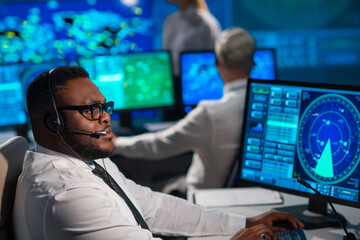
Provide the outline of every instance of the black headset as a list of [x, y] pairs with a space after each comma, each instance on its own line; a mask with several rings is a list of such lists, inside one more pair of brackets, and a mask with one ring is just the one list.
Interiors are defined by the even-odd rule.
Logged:
[[55, 68], [53, 69], [48, 71], [47, 75], [48, 81], [48, 88], [50, 100], [52, 108], [52, 111], [44, 116], [44, 121], [45, 125], [51, 132], [60, 134], [60, 132], [62, 132], [64, 128], [64, 120], [62, 116], [58, 113], [54, 97], [53, 92], [51, 85], [51, 81], [52, 77], [51, 74]]

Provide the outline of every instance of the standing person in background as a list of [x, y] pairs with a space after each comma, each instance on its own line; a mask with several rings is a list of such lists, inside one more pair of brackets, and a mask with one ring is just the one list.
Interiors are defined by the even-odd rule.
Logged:
[[115, 146], [114, 153], [128, 158], [144, 158], [154, 160], [158, 160], [170, 157], [190, 151], [194, 152], [191, 164], [186, 176], [178, 178], [163, 188], [163, 192], [185, 197], [188, 189], [211, 188], [217, 188], [224, 187], [231, 172], [232, 172], [236, 154], [239, 147], [239, 141], [241, 132], [247, 81], [252, 67], [254, 65], [253, 56], [255, 49], [255, 41], [246, 30], [236, 27], [224, 31], [217, 40], [215, 48], [217, 66], [221, 77], [224, 82], [224, 96], [219, 100], [203, 101], [183, 119], [168, 129], [153, 133], [148, 133], [131, 137], [118, 137], [114, 142]]
[[179, 10], [167, 17], [164, 22], [162, 35], [163, 49], [172, 51], [173, 68], [174, 68], [174, 76], [179, 76], [180, 71], [179, 66], [179, 56], [182, 51], [197, 50], [210, 50], [214, 49], [214, 45], [217, 38], [221, 32], [221, 28], [219, 23], [216, 19], [210, 12], [205, 1], [206, 0], [169, 0], [167, 1], [178, 5]]

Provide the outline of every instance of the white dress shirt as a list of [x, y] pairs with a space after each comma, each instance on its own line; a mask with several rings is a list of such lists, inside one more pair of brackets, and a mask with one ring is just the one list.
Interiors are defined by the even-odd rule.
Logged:
[[190, 6], [183, 10], [179, 10], [167, 17], [164, 22], [163, 27], [162, 39], [163, 43], [163, 49], [171, 50], [173, 63], [174, 75], [178, 76], [180, 72], [179, 69], [179, 55], [182, 51], [205, 50], [210, 50], [214, 49], [216, 39], [221, 34], [221, 28], [219, 23], [215, 17], [209, 12], [194, 6]]
[[186, 177], [186, 185], [187, 189], [196, 188], [215, 188], [224, 187], [225, 182], [230, 173], [239, 145], [240, 137], [242, 126], [246, 88], [246, 79], [241, 79], [225, 84], [223, 97], [219, 100], [203, 101], [183, 119], [178, 122], [173, 126], [165, 130], [153, 133], [148, 133], [131, 137], [118, 137], [115, 142], [114, 153], [130, 158], [143, 158], [155, 160], [159, 160], [190, 151], [194, 152], [192, 161]]
[[[116, 194], [109, 186], [91, 172], [93, 167], [76, 158], [46, 149], [38, 145], [35, 152], [27, 151], [23, 166], [23, 170], [18, 181], [14, 211], [14, 227], [17, 240], [75, 240], [146, 239], [153, 239], [152, 233], [140, 227], [123, 199]], [[143, 216], [153, 233], [168, 235], [187, 235], [191, 236], [212, 235], [231, 235], [245, 226], [245, 217], [241, 216], [208, 210], [185, 200], [177, 198], [161, 193], [156, 192], [136, 184], [130, 180], [126, 179], [111, 160], [107, 158], [95, 161], [105, 168], [121, 187]]]

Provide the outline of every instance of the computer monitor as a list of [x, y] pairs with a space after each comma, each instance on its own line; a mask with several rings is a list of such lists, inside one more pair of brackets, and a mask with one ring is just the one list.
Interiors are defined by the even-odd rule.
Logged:
[[[182, 52], [180, 57], [181, 69], [182, 101], [185, 112], [188, 112], [202, 100], [213, 100], [220, 99], [223, 94], [223, 86], [224, 84], [218, 72], [215, 62], [216, 57], [214, 51], [199, 51], [195, 52]], [[250, 74], [251, 78], [271, 80], [276, 79], [276, 66], [275, 49], [267, 49], [256, 49], [254, 56], [255, 65]]]
[[12, 126], [23, 124], [25, 124], [27, 121], [26, 113], [24, 105], [24, 94], [21, 82], [17, 65], [8, 65], [6, 66], [0, 66], [0, 103], [1, 101], [0, 110], [0, 125], [2, 127], [11, 125]]
[[132, 51], [143, 51], [152, 49], [154, 34], [153, 1], [149, 0], [134, 1], [114, 0], [77, 0], [73, 1], [37, 0], [2, 0], [0, 4], [0, 64], [6, 64], [31, 61], [42, 62], [60, 58], [65, 58], [72, 62], [76, 60], [76, 56], [93, 56], [103, 54], [110, 54]]
[[[277, 190], [310, 198], [308, 210], [325, 215], [327, 214], [327, 204], [311, 190], [297, 182], [297, 177], [304, 179], [313, 187], [333, 202], [359, 208], [360, 204], [359, 192], [360, 176], [360, 89], [347, 86], [328, 85], [306, 82], [267, 81], [250, 79], [248, 83], [240, 150], [239, 155], [239, 171], [236, 177], [234, 186], [254, 185]], [[304, 222], [308, 229], [320, 227], [333, 226], [338, 224], [337, 220], [331, 218], [331, 216], [312, 218], [303, 214], [304, 208], [295, 205], [295, 208], [283, 209], [295, 215]], [[322, 205], [316, 204], [318, 200]]]
[[175, 106], [174, 85], [172, 71], [171, 55], [169, 51], [151, 51], [145, 52], [128, 53], [119, 55], [114, 55], [96, 56], [92, 58], [79, 57], [78, 60], [79, 65], [85, 68], [90, 73], [90, 78], [97, 86], [107, 99], [115, 102], [114, 110], [122, 112], [128, 112], [132, 110], [154, 108], [167, 108]]
[[42, 72], [46, 71], [58, 66], [62, 66], [68, 63], [64, 60], [54, 60], [56, 61], [37, 63], [21, 63], [5, 65], [0, 65], [0, 127], [3, 128], [25, 124], [27, 123], [26, 98], [26, 90], [31, 81]]

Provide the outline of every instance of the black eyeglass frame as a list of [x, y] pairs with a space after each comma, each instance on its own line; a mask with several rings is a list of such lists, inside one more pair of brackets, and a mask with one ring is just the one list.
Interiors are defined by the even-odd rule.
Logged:
[[[56, 109], [60, 111], [63, 110], [76, 110], [85, 117], [88, 119], [86, 116], [84, 116], [83, 111], [89, 109], [91, 112], [91, 116], [92, 120], [97, 120], [101, 118], [103, 114], [103, 111], [107, 111], [105, 112], [111, 117], [114, 107], [114, 103], [113, 101], [109, 101], [104, 104], [102, 103], [96, 103], [89, 105], [71, 106], [65, 106], [57, 107]], [[94, 118], [94, 111], [96, 107], [99, 107], [100, 109], [98, 118]], [[108, 110], [108, 111], [105, 110], [109, 109]]]

